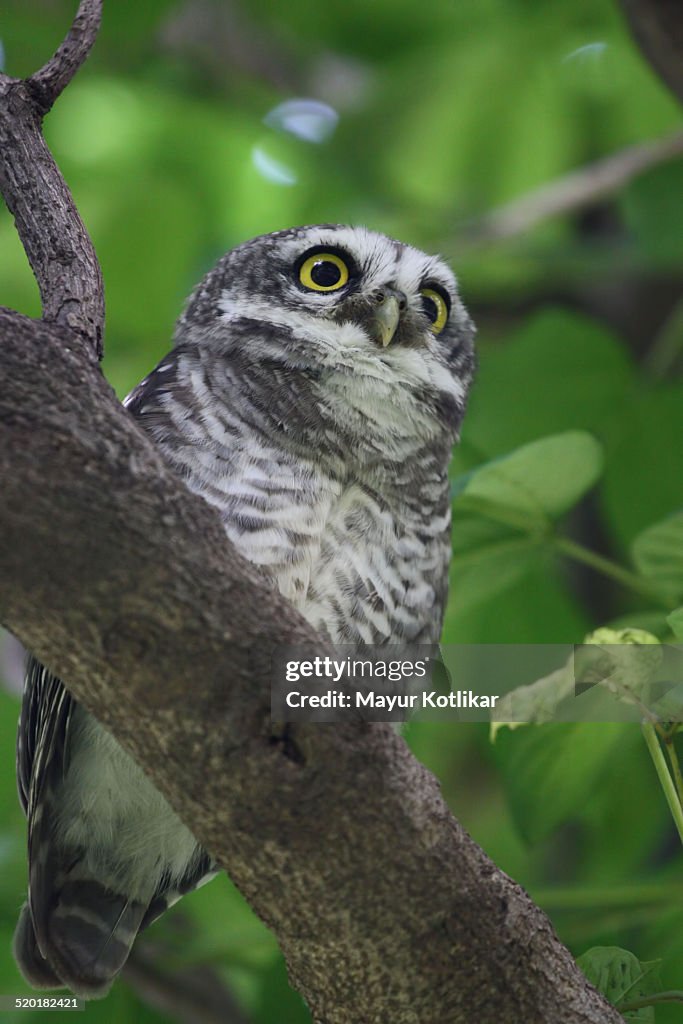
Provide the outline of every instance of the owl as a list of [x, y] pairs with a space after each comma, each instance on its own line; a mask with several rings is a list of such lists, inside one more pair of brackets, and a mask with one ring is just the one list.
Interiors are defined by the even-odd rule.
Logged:
[[[473, 327], [450, 269], [442, 260], [364, 228], [324, 225], [283, 230], [242, 244], [224, 256], [195, 289], [177, 326], [174, 347], [123, 403], [188, 487], [217, 509], [229, 539], [329, 642], [346, 644], [433, 643], [439, 640], [446, 598], [450, 544], [449, 456], [462, 419], [473, 372]], [[28, 667], [18, 738], [18, 789], [28, 821], [29, 890], [15, 933], [14, 952], [22, 973], [34, 987], [67, 987], [84, 999], [103, 996], [125, 963], [136, 936], [176, 900], [216, 872], [210, 857], [116, 740], [70, 696], [58, 679], [31, 657]]]

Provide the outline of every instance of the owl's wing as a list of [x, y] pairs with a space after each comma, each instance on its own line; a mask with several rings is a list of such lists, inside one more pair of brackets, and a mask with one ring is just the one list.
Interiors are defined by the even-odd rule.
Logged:
[[164, 393], [172, 382], [175, 382], [179, 355], [183, 352], [180, 346], [164, 357], [161, 361], [126, 397], [123, 401], [124, 406], [139, 420], [144, 429], [146, 415], [158, 408], [160, 394]]
[[[29, 817], [37, 799], [54, 776], [56, 767], [61, 766], [63, 772], [67, 744], [68, 728], [73, 701], [61, 682], [32, 656], [28, 656], [25, 683], [17, 741], [17, 777], [20, 799], [25, 813]], [[44, 770], [34, 773], [37, 755], [40, 759]]]
[[59, 790], [70, 762], [69, 726], [78, 705], [57, 678], [31, 656], [29, 660], [19, 731], [17, 758], [20, 796], [28, 821], [29, 898], [21, 913], [14, 940], [15, 956], [27, 980], [37, 988], [57, 988], [64, 984], [86, 996], [103, 994], [124, 964], [137, 933], [158, 918], [169, 906], [217, 873], [209, 856], [203, 851], [180, 880], [162, 879], [149, 902], [143, 904], [109, 888], [87, 865], [85, 851], [59, 841], [64, 824], [60, 819]]
[[[142, 904], [108, 888], [105, 880], [97, 880], [87, 866], [84, 850], [62, 842], [65, 824], [60, 815], [60, 789], [70, 767], [72, 739], [70, 727], [79, 706], [58, 678], [33, 657], [29, 655], [17, 738], [17, 779], [20, 800], [28, 821], [29, 897], [21, 912], [14, 939], [14, 954], [27, 981], [38, 988], [55, 988], [65, 985], [87, 996], [103, 994], [126, 961], [137, 932], [151, 923], [180, 897], [215, 875], [214, 865], [206, 852], [195, 858], [180, 881], [162, 877], [150, 900]], [[160, 380], [155, 371], [130, 395], [129, 410], [136, 416], [145, 408], [145, 402], [158, 395]]]
[[15, 953], [30, 981], [41, 987], [59, 987], [61, 982], [39, 951], [47, 945], [47, 909], [58, 865], [52, 853], [51, 835], [54, 823], [55, 795], [66, 770], [68, 758], [68, 733], [74, 702], [60, 681], [33, 657], [29, 655], [17, 739], [17, 775], [19, 794], [28, 825], [29, 900], [22, 913], [15, 938]]
[[14, 936], [14, 953], [23, 976], [36, 988], [58, 988], [65, 984], [82, 996], [102, 994], [125, 961], [146, 907], [106, 889], [88, 870], [83, 849], [63, 840], [66, 823], [62, 818], [61, 791], [71, 760], [70, 727], [78, 706], [57, 677], [29, 655], [17, 744], [17, 768], [20, 796], [28, 820], [28, 902], [22, 909]]
[[[124, 400], [125, 407], [136, 417], [147, 432], [154, 434], [156, 426], [168, 427], [166, 415], [161, 406], [160, 396], [178, 388], [177, 372], [179, 358], [185, 349], [179, 344], [136, 386]], [[140, 930], [147, 928], [183, 896], [204, 884], [217, 874], [216, 866], [208, 854], [202, 851], [201, 856], [180, 881], [159, 885], [140, 924]]]
[[173, 884], [165, 884], [158, 887], [148, 907], [140, 925], [139, 931], [144, 930], [153, 923], [168, 909], [184, 896], [203, 885], [215, 877], [218, 872], [215, 863], [204, 850], [196, 863], [183, 877], [180, 881]]

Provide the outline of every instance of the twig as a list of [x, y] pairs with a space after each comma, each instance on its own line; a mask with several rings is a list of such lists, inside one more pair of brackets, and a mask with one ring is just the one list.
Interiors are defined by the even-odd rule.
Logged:
[[531, 894], [536, 902], [548, 912], [569, 911], [582, 914], [588, 911], [599, 911], [644, 908], [660, 905], [670, 906], [673, 901], [683, 901], [683, 884], [666, 882], [640, 882], [636, 884], [625, 883], [616, 885], [580, 884], [571, 883], [566, 885], [534, 887]]
[[70, 31], [56, 53], [38, 73], [23, 81], [0, 73], [0, 190], [15, 221], [18, 232], [39, 286], [44, 320], [61, 325], [84, 338], [97, 357], [101, 358], [104, 317], [104, 295], [100, 269], [90, 238], [75, 206], [72, 196], [42, 137], [42, 117], [85, 59], [95, 39], [101, 11], [101, 0], [83, 0]]
[[625, 1012], [637, 1010], [646, 1007], [667, 1003], [683, 1003], [683, 991], [678, 991], [673, 990], [654, 993], [641, 997], [618, 1003], [619, 1012]]
[[491, 212], [473, 224], [467, 232], [467, 236], [477, 242], [495, 241], [524, 233], [546, 218], [574, 212], [613, 194], [634, 178], [655, 166], [683, 155], [683, 131], [657, 141], [631, 146], [611, 156], [584, 167]]
[[665, 607], [669, 607], [665, 596], [659, 592], [656, 586], [646, 579], [594, 551], [590, 550], [569, 537], [563, 536], [555, 536], [552, 540], [553, 547], [561, 554], [585, 565], [607, 577], [614, 580], [622, 586], [645, 598], [650, 601], [655, 602]]
[[27, 83], [40, 106], [43, 113], [47, 113], [57, 98], [86, 59], [96, 39], [102, 16], [102, 0], [81, 0], [79, 8], [69, 31], [54, 55], [39, 71], [28, 78]]

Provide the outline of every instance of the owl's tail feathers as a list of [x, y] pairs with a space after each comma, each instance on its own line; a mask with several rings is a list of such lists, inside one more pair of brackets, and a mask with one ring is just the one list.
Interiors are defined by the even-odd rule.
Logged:
[[35, 989], [51, 989], [64, 987], [64, 983], [54, 972], [48, 962], [42, 955], [38, 947], [34, 928], [29, 907], [26, 902], [22, 907], [13, 940], [13, 954], [23, 977]]
[[57, 905], [50, 910], [45, 921], [45, 936], [39, 942], [28, 905], [23, 908], [15, 933], [14, 953], [21, 972], [28, 982], [35, 987], [67, 987], [76, 995], [87, 1000], [105, 996], [127, 959], [148, 906], [111, 891], [95, 880], [66, 881], [60, 891]]

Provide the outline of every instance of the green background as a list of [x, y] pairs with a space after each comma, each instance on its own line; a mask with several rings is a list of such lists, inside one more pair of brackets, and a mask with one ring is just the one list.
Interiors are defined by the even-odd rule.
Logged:
[[[539, 523], [526, 505], [515, 527], [456, 498], [452, 587], [444, 637], [450, 643], [578, 643], [591, 628], [616, 621], [645, 626], [667, 638], [666, 613], [683, 602], [680, 572], [665, 586], [671, 557], [683, 548], [680, 520], [674, 520], [658, 571], [648, 556], [635, 561], [631, 544], [642, 531], [683, 506], [683, 162], [680, 158], [651, 170], [603, 200], [503, 240], [483, 240], [481, 218], [493, 209], [601, 157], [672, 132], [681, 126], [681, 111], [633, 45], [613, 0], [447, 0], [406, 0], [209, 3], [107, 1], [103, 29], [93, 55], [46, 120], [46, 135], [98, 250], [107, 287], [106, 373], [121, 397], [168, 351], [174, 321], [192, 285], [226, 249], [258, 233], [318, 221], [362, 223], [449, 258], [479, 329], [480, 369], [452, 471], [454, 479], [533, 440], [568, 431], [590, 432], [600, 443], [594, 474], [577, 486], [571, 439], [552, 460], [542, 453], [535, 467], [550, 489]], [[660, 959], [663, 987], [683, 989], [683, 860], [681, 848], [637, 726], [577, 725], [504, 730], [491, 746], [485, 725], [412, 723], [406, 735], [418, 757], [438, 775], [451, 808], [487, 853], [544, 907], [575, 956], [595, 945], [623, 945], [644, 961]], [[227, 982], [253, 1022], [305, 1022], [311, 1018], [290, 988], [275, 942], [223, 877], [189, 898], [148, 932], [166, 970], [210, 962]], [[6, 689], [0, 692], [0, 992], [25, 992], [8, 950], [25, 885], [24, 825], [15, 795], [13, 749], [18, 702], [11, 647], [5, 646]], [[19, 76], [35, 71], [59, 43], [76, 5], [58, 0], [5, 0], [0, 15], [6, 72]], [[9, 216], [0, 210], [0, 303], [37, 316], [38, 293]], [[333, 134], [316, 144], [263, 121], [280, 101], [308, 97], [329, 104], [339, 117]], [[656, 599], [557, 551], [559, 534], [659, 585]], [[88, 1005], [87, 1020], [167, 1020], [121, 980], [105, 1003]], [[657, 1024], [680, 1020], [680, 1007], [657, 1008]], [[569, 497], [550, 505], [569, 480]]]

